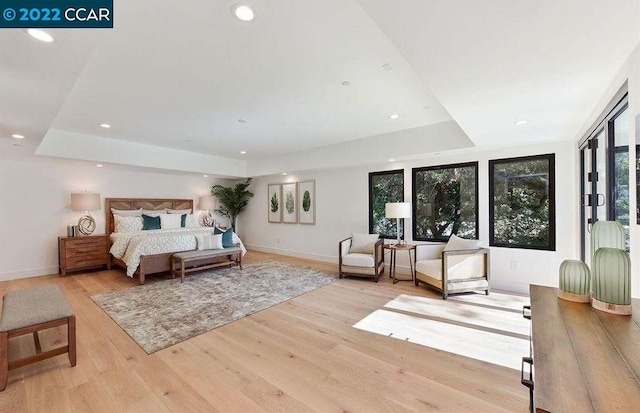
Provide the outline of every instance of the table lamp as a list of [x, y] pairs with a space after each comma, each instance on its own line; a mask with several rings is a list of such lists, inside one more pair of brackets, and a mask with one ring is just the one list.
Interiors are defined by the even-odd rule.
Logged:
[[209, 227], [213, 226], [215, 222], [211, 210], [215, 209], [216, 205], [216, 199], [212, 196], [199, 196], [199, 204], [198, 208], [206, 211], [202, 216], [202, 221], [203, 225]]
[[403, 202], [394, 202], [390, 203], [385, 203], [385, 218], [396, 218], [397, 222], [397, 245], [402, 245], [400, 237], [400, 219], [407, 218], [411, 218], [411, 203]]
[[101, 210], [100, 201], [100, 194], [96, 193], [71, 193], [71, 209], [74, 211], [84, 211], [84, 215], [81, 216], [78, 222], [78, 226], [79, 232], [85, 235], [91, 235], [95, 229], [96, 225], [94, 219], [89, 212], [90, 211]]

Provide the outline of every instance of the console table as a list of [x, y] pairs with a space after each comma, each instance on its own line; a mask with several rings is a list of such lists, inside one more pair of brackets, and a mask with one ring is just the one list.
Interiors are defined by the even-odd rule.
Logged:
[[640, 408], [640, 300], [632, 300], [633, 312], [631, 316], [614, 315], [593, 309], [591, 305], [566, 301], [558, 298], [556, 288], [530, 285], [533, 352], [534, 390], [535, 412], [638, 412]]

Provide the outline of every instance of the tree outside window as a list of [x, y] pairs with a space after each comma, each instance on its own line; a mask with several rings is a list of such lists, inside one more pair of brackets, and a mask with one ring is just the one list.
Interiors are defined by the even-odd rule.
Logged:
[[542, 155], [489, 161], [490, 191], [489, 195], [490, 211], [490, 246], [525, 248], [532, 249], [555, 250], [555, 154]]
[[[381, 238], [395, 239], [397, 235], [396, 219], [387, 219], [385, 216], [385, 204], [389, 202], [404, 202], [404, 170], [395, 170], [369, 173], [369, 233], [379, 233]], [[400, 234], [402, 239], [404, 239], [402, 219], [401, 222]]]
[[477, 174], [478, 162], [418, 168], [413, 168], [413, 239], [424, 241], [447, 241], [451, 234], [455, 234], [460, 237], [478, 239], [478, 198], [477, 193], [478, 183]]

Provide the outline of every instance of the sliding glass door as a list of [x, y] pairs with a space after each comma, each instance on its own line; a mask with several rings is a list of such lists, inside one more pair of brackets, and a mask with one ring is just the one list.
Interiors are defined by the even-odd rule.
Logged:
[[581, 253], [582, 259], [589, 264], [591, 253], [590, 235], [592, 226], [597, 220], [618, 220], [626, 228], [628, 245], [629, 211], [629, 152], [628, 105], [626, 96], [604, 119], [587, 138], [580, 147], [581, 181], [581, 228], [582, 244]]
[[617, 220], [624, 226], [628, 233], [630, 219], [629, 200], [629, 169], [630, 165], [629, 140], [629, 112], [626, 106], [609, 124], [612, 136], [612, 150], [610, 154], [610, 161], [612, 165], [612, 172], [610, 181], [612, 190], [612, 197], [610, 205], [610, 215], [611, 219]]

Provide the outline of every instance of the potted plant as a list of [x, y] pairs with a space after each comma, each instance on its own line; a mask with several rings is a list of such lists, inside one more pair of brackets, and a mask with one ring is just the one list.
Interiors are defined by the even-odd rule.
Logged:
[[214, 211], [218, 214], [229, 218], [231, 227], [235, 233], [236, 218], [246, 207], [249, 201], [254, 195], [253, 193], [247, 190], [251, 182], [252, 178], [248, 178], [231, 187], [227, 187], [220, 185], [215, 185], [211, 187], [211, 195], [217, 198], [219, 207]]

